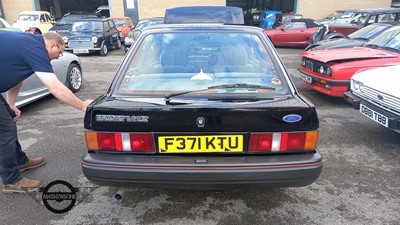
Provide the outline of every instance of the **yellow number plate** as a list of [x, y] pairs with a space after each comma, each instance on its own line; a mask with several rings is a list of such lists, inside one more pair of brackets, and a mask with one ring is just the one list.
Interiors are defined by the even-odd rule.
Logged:
[[204, 153], [227, 152], [243, 152], [243, 135], [212, 135], [210, 136], [162, 136], [158, 137], [158, 149], [160, 153]]

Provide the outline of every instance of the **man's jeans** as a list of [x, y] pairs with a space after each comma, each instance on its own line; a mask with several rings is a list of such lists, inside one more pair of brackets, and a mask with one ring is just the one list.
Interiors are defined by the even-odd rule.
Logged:
[[22, 151], [21, 146], [18, 140], [16, 123], [13, 121], [14, 113], [6, 101], [0, 93], [0, 175], [2, 179], [3, 184], [12, 184], [18, 182], [21, 178], [20, 172], [18, 166], [25, 163], [29, 160], [24, 152]]

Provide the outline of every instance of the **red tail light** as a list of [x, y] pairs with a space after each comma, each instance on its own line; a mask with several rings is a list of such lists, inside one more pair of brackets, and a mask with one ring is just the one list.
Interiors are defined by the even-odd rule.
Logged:
[[248, 152], [256, 153], [263, 152], [275, 152], [312, 151], [316, 149], [318, 138], [318, 131], [310, 131], [308, 132], [298, 132], [276, 133], [251, 133], [249, 147]]
[[131, 147], [132, 151], [137, 152], [135, 151], [146, 152], [154, 152], [154, 146], [152, 136], [150, 133], [131, 133], [130, 135], [130, 139]]
[[121, 152], [122, 148], [118, 149], [117, 146], [118, 139], [122, 139], [117, 137], [119, 136], [119, 134], [111, 133], [97, 133], [98, 145], [101, 151], [102, 150], [120, 150]]
[[251, 134], [250, 139], [249, 147], [249, 151], [254, 152], [266, 152], [271, 151], [272, 147], [273, 135], [272, 133], [265, 133], [263, 134], [257, 133], [253, 134]]
[[86, 132], [85, 135], [88, 150], [120, 151], [123, 152], [153, 153], [155, 152], [154, 143], [151, 133], [123, 133], [101, 132]]

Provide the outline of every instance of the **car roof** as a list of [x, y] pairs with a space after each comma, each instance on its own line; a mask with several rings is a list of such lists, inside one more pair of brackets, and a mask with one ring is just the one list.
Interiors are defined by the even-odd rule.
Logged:
[[251, 26], [235, 25], [228, 25], [221, 23], [199, 23], [195, 24], [158, 24], [147, 27], [142, 30], [157, 30], [162, 29], [167, 31], [168, 30], [170, 31], [175, 29], [196, 30], [200, 31], [204, 29], [209, 29], [224, 30], [248, 31], [255, 32], [259, 32], [259, 31], [263, 34], [261, 29], [258, 27]]
[[213, 23], [236, 24], [244, 24], [243, 8], [238, 7], [230, 6], [184, 6], [171, 8], [166, 9], [164, 19], [165, 24], [190, 23]]
[[305, 22], [307, 27], [310, 28], [315, 27], [319, 27], [323, 25], [321, 24], [320, 24], [316, 21], [314, 19], [306, 18], [303, 18], [299, 19], [293, 19], [288, 22]]
[[115, 16], [111, 17], [107, 17], [110, 19], [132, 19], [130, 17], [124, 16]]
[[78, 19], [75, 21], [101, 21], [112, 20], [108, 18], [96, 17], [86, 17]]
[[139, 21], [152, 20], [164, 20], [164, 17], [151, 17], [149, 18], [144, 18], [139, 20]]
[[393, 12], [400, 12], [400, 8], [373, 8], [369, 9], [360, 9], [355, 11], [355, 13], [363, 12], [368, 13], [375, 13], [390, 12], [388, 13]]

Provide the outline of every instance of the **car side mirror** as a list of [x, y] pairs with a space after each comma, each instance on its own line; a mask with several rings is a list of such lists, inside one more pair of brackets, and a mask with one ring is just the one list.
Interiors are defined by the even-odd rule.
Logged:
[[279, 30], [284, 31], [285, 31], [285, 28], [282, 28]]

